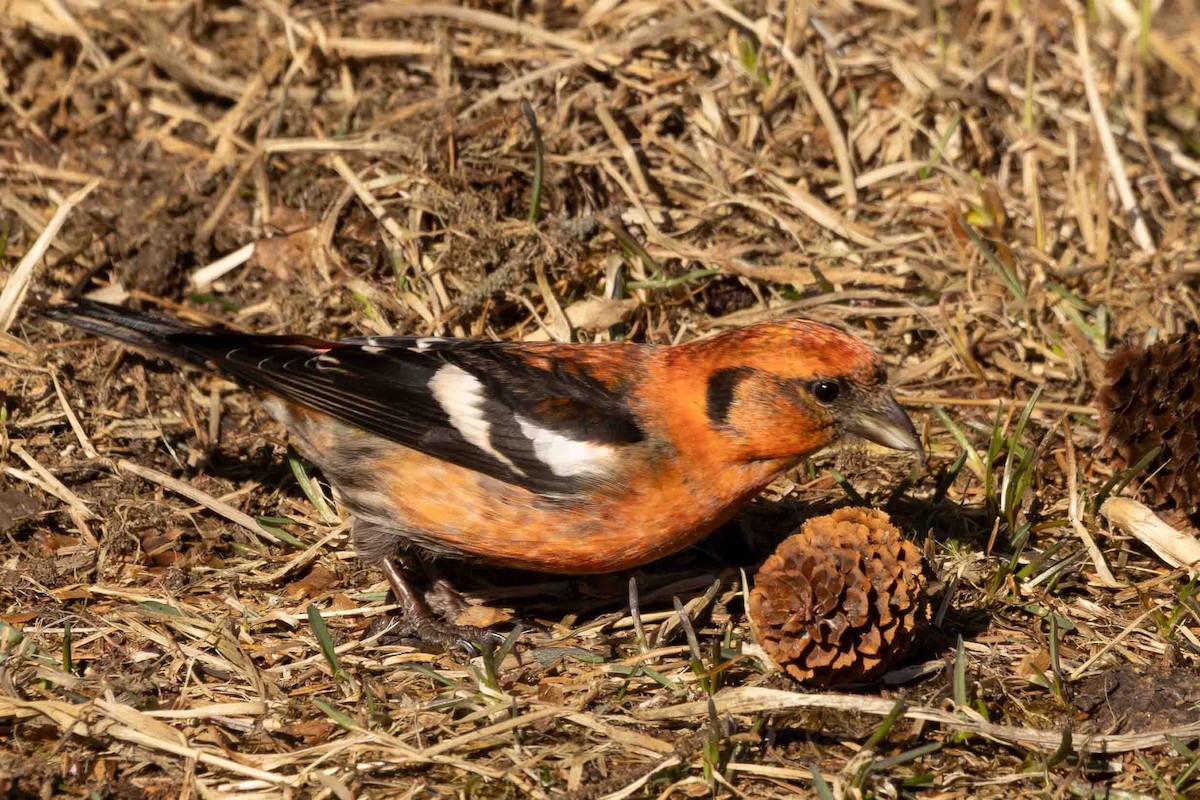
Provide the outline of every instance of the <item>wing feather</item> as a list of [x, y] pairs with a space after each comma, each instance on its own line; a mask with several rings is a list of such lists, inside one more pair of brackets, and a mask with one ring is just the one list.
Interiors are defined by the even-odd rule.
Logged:
[[193, 358], [211, 362], [242, 381], [405, 446], [543, 494], [568, 495], [614, 480], [621, 449], [646, 438], [621, 386], [603, 383], [578, 364], [567, 366], [576, 350], [564, 345], [559, 353], [544, 346], [419, 337], [365, 337], [332, 342], [221, 331], [189, 330], [169, 335], [169, 344]]

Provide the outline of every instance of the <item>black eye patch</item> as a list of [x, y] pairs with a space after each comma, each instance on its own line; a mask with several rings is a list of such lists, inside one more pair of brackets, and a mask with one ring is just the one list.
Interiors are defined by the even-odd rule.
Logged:
[[746, 367], [735, 367], [718, 370], [708, 380], [706, 390], [706, 409], [709, 420], [715, 425], [723, 425], [728, 423], [729, 413], [734, 400], [737, 388], [742, 381], [754, 374], [754, 370]]

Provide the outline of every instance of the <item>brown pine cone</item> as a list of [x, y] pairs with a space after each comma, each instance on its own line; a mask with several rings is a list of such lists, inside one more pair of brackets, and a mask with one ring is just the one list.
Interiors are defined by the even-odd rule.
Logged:
[[1188, 334], [1157, 342], [1147, 348], [1127, 347], [1118, 349], [1107, 362], [1104, 383], [1098, 398], [1105, 449], [1103, 455], [1119, 470], [1135, 464], [1156, 446], [1163, 448], [1139, 475], [1146, 480], [1141, 490], [1149, 503], [1165, 509], [1179, 509], [1188, 514], [1194, 514], [1200, 504], [1200, 374], [1200, 336]]
[[784, 540], [758, 571], [750, 597], [749, 615], [758, 640], [775, 663], [799, 681], [820, 685], [865, 681], [877, 676], [904, 656], [918, 628], [929, 621], [930, 604], [924, 588], [928, 575], [919, 547], [904, 539], [881, 510], [847, 507], [807, 521], [798, 533]]

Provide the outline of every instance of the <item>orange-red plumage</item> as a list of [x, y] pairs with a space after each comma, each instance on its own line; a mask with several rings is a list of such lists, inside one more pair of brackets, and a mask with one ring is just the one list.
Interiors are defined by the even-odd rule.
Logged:
[[364, 558], [381, 561], [407, 611], [426, 613], [393, 560], [402, 551], [476, 559], [505, 566], [564, 574], [605, 572], [634, 567], [683, 549], [732, 516], [775, 476], [848, 432], [894, 447], [920, 451], [914, 428], [887, 389], [882, 363], [861, 340], [832, 327], [802, 319], [760, 324], [680, 345], [490, 343], [415, 337], [377, 337], [329, 342], [192, 328], [167, 320], [93, 302], [47, 312], [54, 318], [128, 343], [219, 368], [267, 394], [267, 408], [290, 430], [300, 451], [321, 468], [355, 516], [355, 547]]

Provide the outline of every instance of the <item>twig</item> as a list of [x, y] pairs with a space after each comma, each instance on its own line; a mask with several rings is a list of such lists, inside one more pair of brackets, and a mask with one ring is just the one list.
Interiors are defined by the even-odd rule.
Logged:
[[451, 751], [469, 743], [507, 732], [519, 727], [532, 724], [543, 719], [562, 716], [563, 709], [556, 707], [548, 707], [535, 710], [469, 732], [460, 736], [445, 740], [424, 749], [420, 754], [425, 757], [430, 757]]
[[[1170, 67], [1190, 81], [1194, 90], [1200, 89], [1200, 66], [1180, 53], [1174, 47], [1163, 31], [1152, 29], [1145, 31], [1150, 50]], [[1104, 4], [1129, 31], [1140, 31], [1142, 24], [1139, 12], [1126, 0], [1108, 0]], [[1179, 42], [1185, 41], [1180, 37]]]
[[1136, 618], [1114, 637], [1110, 639], [1096, 652], [1066, 677], [1069, 682], [1076, 681], [1086, 673], [1088, 669], [1107, 653], [1118, 646], [1127, 636], [1138, 628], [1148, 618], [1159, 611], [1158, 606], [1153, 606]]
[[15, 454], [51, 489], [53, 494], [61, 500], [74, 508], [86, 519], [93, 519], [97, 517], [84, 502], [43, 466], [19, 444], [15, 442], [10, 445], [11, 452]]
[[787, 181], [772, 175], [766, 175], [766, 180], [782, 192], [788, 202], [819, 225], [862, 246], [877, 248], [881, 247], [881, 243], [874, 238], [869, 231], [862, 226], [849, 220], [808, 192]]
[[[394, 217], [388, 213], [380, 202], [340, 155], [336, 155], [329, 159], [337, 172], [392, 238], [397, 246], [401, 245], [420, 235], [404, 231]], [[433, 287], [430, 299], [435, 304], [434, 313], [438, 316], [451, 304], [440, 274], [435, 273], [423, 276]]]
[[1112, 179], [1125, 211], [1132, 221], [1132, 232], [1134, 240], [1144, 252], [1155, 252], [1155, 246], [1144, 217], [1136, 201], [1110, 127], [1092, 70], [1089, 48], [1086, 19], [1082, 11], [1077, 8], [1073, 14], [1075, 39], [1084, 86], [1089, 106], [1105, 156], [1108, 162]]
[[554, 293], [546, 274], [544, 266], [539, 262], [535, 267], [535, 277], [538, 288], [546, 307], [549, 331], [556, 342], [571, 342], [573, 337], [570, 323]]
[[678, 756], [672, 755], [654, 765], [641, 776], [626, 786], [619, 790], [602, 796], [599, 800], [623, 800], [641, 789], [653, 776], [662, 771], [677, 766], [682, 762]]
[[[843, 694], [810, 694], [755, 687], [739, 687], [720, 691], [713, 698], [720, 714], [750, 714], [812, 708], [880, 716], [887, 716], [895, 707], [895, 700]], [[1057, 749], [1062, 743], [1062, 732], [995, 724], [927, 706], [910, 706], [903, 713], [906, 718], [934, 722], [955, 730], [973, 732], [995, 740], [1040, 749]], [[1176, 727], [1144, 733], [1121, 735], [1098, 735], [1079, 741], [1076, 752], [1111, 754], [1128, 752], [1169, 744], [1169, 737], [1189, 738], [1200, 735], [1200, 722], [1193, 722]], [[637, 716], [647, 720], [680, 719], [708, 715], [708, 700], [701, 700], [643, 712]]]
[[112, 63], [105, 52], [100, 48], [86, 30], [74, 17], [59, 0], [41, 0], [48, 10], [70, 29], [72, 35], [78, 39], [82, 48], [92, 62], [101, 70], [109, 68]]
[[130, 473], [175, 492], [187, 498], [242, 527], [256, 536], [265, 540], [274, 541], [273, 537], [252, 517], [211, 495], [191, 485], [151, 468], [138, 465], [123, 459], [116, 463], [117, 471]]
[[190, 277], [190, 283], [193, 290], [201, 291], [209, 287], [212, 283], [248, 261], [253, 255], [256, 243], [252, 242], [231, 253], [209, 264], [195, 270]]
[[[798, 77], [827, 131], [839, 169], [842, 191], [849, 205], [857, 205], [858, 199], [853, 168], [845, 136], [829, 103], [818, 83], [811, 62], [807, 59], [802, 60], [770, 31], [766, 31], [762, 39], [777, 49]], [[752, 21], [722, 0], [704, 0], [704, 2], [724, 16], [750, 31], [760, 32]]]
[[24, 300], [36, 266], [65, 222], [71, 211], [99, 185], [101, 179], [94, 179], [68, 197], [59, 207], [37, 239], [24, 255], [9, 277], [0, 296], [0, 333], [6, 333], [11, 327]]
[[0, 696], [0, 718], [25, 718], [43, 716], [50, 719], [64, 732], [86, 737], [108, 737], [155, 750], [165, 752], [244, 776], [258, 779], [274, 785], [294, 785], [296, 779], [246, 765], [238, 761], [213, 754], [189, 745], [183, 734], [167, 725], [137, 711], [129, 706], [102, 700], [83, 705], [57, 701], [27, 701]]
[[503, 97], [509, 96], [526, 86], [576, 68], [599, 61], [601, 56], [621, 56], [641, 46], [666, 39], [675, 31], [695, 21], [711, 16], [710, 12], [700, 12], [669, 19], [659, 24], [646, 27], [628, 36], [595, 46], [588, 55], [564, 58], [557, 62], [522, 75], [482, 95], [457, 116], [461, 119], [469, 117], [482, 108]]
[[[1010, 402], [1012, 398], [961, 398], [931, 395], [913, 395], [898, 398], [900, 404], [908, 406], [942, 406], [993, 407], [1000, 403]], [[1099, 411], [1092, 406], [1049, 401], [1039, 401], [1037, 411], [1056, 411], [1064, 413], [1077, 414], [1093, 417], [1099, 416]]]
[[9, 474], [41, 488], [67, 505], [70, 516], [87, 543], [94, 548], [98, 543], [86, 522], [98, 518], [81, 499], [43, 466], [18, 443], [12, 443], [9, 450], [23, 461], [32, 471], [37, 480], [29, 480], [29, 476], [8, 466], [4, 470]]
[[55, 373], [51, 371], [50, 375], [58, 398], [70, 425], [87, 457], [92, 458], [99, 458], [98, 453], [91, 443], [78, 418], [74, 412]]
[[597, 92], [596, 99], [595, 113], [607, 135], [620, 153], [635, 181], [639, 192], [641, 196], [650, 196], [652, 192], [649, 182], [640, 163], [636, 152], [616, 121], [611, 112], [606, 106], [602, 95]]
[[843, 190], [848, 205], [852, 206], [857, 205], [858, 200], [855, 177], [849, 149], [845, 136], [830, 104], [819, 84], [810, 58], [797, 59], [790, 48], [775, 39], [775, 44], [788, 62], [796, 72], [803, 86], [828, 133], [838, 166]]
[[1064, 416], [1062, 420], [1067, 466], [1068, 515], [1075, 531], [1084, 544], [1102, 583], [1109, 588], [1122, 588], [1124, 585], [1114, 577], [1094, 539], [1083, 523], [1080, 511], [1079, 493], [1077, 487], [1077, 466], [1075, 448], [1068, 416]]

